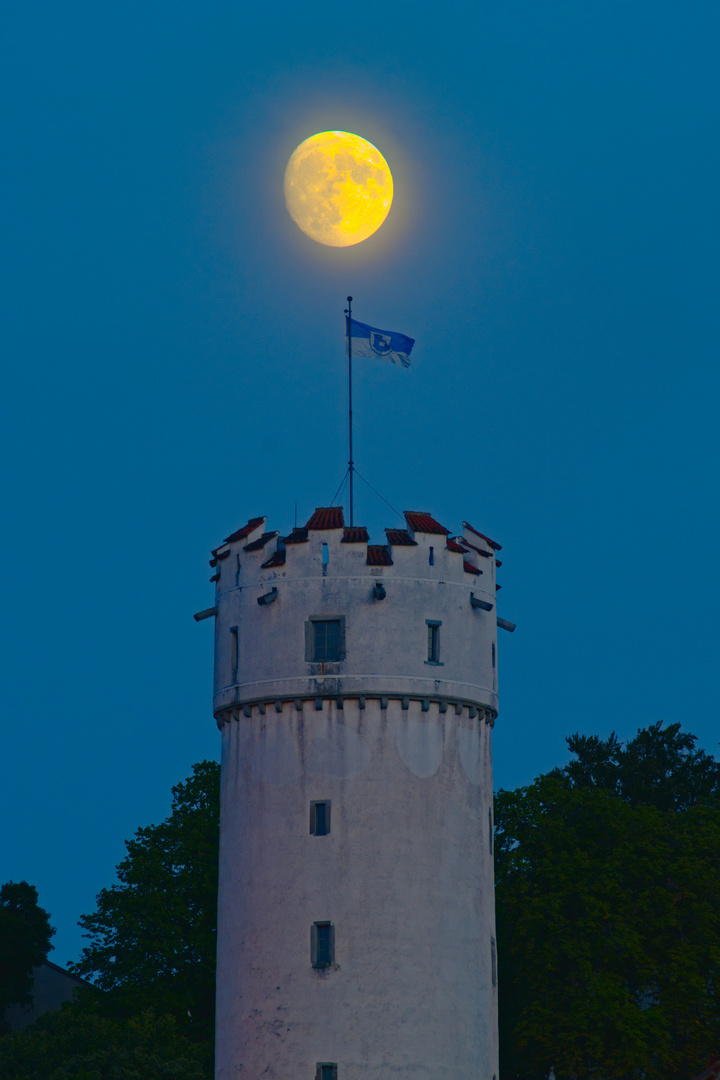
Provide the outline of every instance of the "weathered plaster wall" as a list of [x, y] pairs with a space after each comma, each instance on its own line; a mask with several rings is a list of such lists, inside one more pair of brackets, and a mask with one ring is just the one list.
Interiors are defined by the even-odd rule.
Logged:
[[[491, 939], [494, 935], [493, 875], [487, 812], [492, 804], [491, 727], [483, 721], [433, 705], [424, 713], [420, 702], [389, 701], [386, 710], [374, 699], [362, 711], [355, 699], [339, 710], [329, 701], [319, 711], [309, 702], [299, 713], [293, 705], [224, 724], [218, 977], [218, 1079], [313, 1080], [317, 1061], [337, 1061], [339, 1080], [376, 1080], [380, 1076], [465, 1080], [470, 1076], [490, 1079], [497, 1072], [496, 991], [491, 978]], [[316, 971], [310, 963], [310, 927], [322, 919], [335, 924], [336, 966]], [[332, 800], [332, 832], [323, 838], [309, 835], [309, 805], [316, 799]]]

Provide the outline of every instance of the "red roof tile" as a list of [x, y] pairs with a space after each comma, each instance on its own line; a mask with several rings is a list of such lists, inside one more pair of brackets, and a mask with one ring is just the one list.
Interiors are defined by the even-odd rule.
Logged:
[[306, 528], [312, 530], [326, 530], [340, 528], [344, 526], [343, 507], [337, 507], [323, 508], [316, 508], [315, 512], [308, 521]]
[[393, 565], [393, 561], [391, 555], [389, 547], [385, 545], [368, 545], [367, 552], [367, 557], [366, 564], [373, 566], [388, 566]]
[[388, 544], [392, 546], [417, 546], [417, 542], [412, 538], [406, 529], [394, 529], [385, 529]]
[[225, 543], [230, 543], [238, 541], [245, 538], [267, 519], [264, 517], [258, 517], [249, 520], [247, 524], [226, 538], [225, 539]]
[[344, 529], [342, 543], [367, 543], [369, 540], [369, 534], [366, 527], [354, 526], [352, 527], [345, 527]]
[[502, 546], [485, 535], [479, 532], [475, 529], [467, 522], [463, 522], [463, 526], [482, 539], [491, 547], [496, 550], [501, 550]]
[[279, 549], [268, 560], [261, 565], [262, 569], [277, 567], [284, 565], [286, 560], [286, 553], [284, 549]]
[[467, 552], [467, 548], [464, 547], [453, 539], [448, 538], [446, 545], [447, 550], [463, 554]]
[[491, 558], [493, 553], [483, 548], [482, 549], [471, 543], [464, 537], [461, 538], [463, 544], [464, 544], [469, 548], [475, 551], [480, 555], [487, 558]]
[[289, 536], [285, 537], [284, 542], [287, 545], [303, 543], [308, 541], [308, 533], [307, 528], [301, 528], [295, 527]]
[[475, 575], [479, 575], [483, 572], [480, 569], [474, 566], [466, 560], [464, 560], [463, 565], [464, 571]]
[[263, 533], [261, 537], [247, 545], [242, 550], [246, 552], [250, 552], [262, 549], [269, 541], [278, 535], [277, 531]]
[[411, 532], [418, 533], [442, 534], [448, 535], [450, 531], [437, 522], [429, 513], [423, 512], [405, 511], [404, 514], [409, 528]]

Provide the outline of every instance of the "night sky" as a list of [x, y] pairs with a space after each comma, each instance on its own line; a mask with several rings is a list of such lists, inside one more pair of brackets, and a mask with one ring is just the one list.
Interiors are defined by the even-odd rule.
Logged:
[[[350, 292], [358, 320], [417, 338], [409, 370], [367, 359], [355, 365], [356, 457], [359, 470], [394, 508], [428, 510], [456, 534], [464, 519], [503, 544], [499, 614], [518, 623], [514, 635], [499, 633], [501, 709], [495, 732], [496, 787], [513, 787], [568, 759], [564, 738], [574, 731], [631, 737], [640, 725], [679, 720], [714, 754], [718, 739], [718, 126], [717, 5], [654, 1], [307, 4], [76, 2], [15, 5], [5, 16], [2, 49], [3, 385], [3, 693], [1, 878], [33, 882], [58, 931], [51, 959], [65, 965], [83, 944], [76, 920], [112, 880], [127, 837], [169, 812], [171, 786], [220, 749], [211, 707], [213, 620], [195, 624], [192, 613], [213, 603], [208, 552], [253, 515], [284, 533], [333, 498], [347, 460], [343, 308]], [[285, 211], [281, 184], [286, 160], [299, 141], [326, 128], [357, 132], [380, 148], [394, 174], [395, 203], [380, 232], [356, 248], [324, 248], [302, 234]], [[383, 543], [382, 529], [402, 522], [359, 481], [355, 519]]]

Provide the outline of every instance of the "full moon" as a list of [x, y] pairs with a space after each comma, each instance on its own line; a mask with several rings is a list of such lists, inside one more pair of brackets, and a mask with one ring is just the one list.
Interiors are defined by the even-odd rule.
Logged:
[[340, 131], [326, 131], [307, 138], [293, 151], [286, 168], [284, 182], [285, 199], [289, 213], [301, 230], [314, 240], [326, 245], [338, 247], [354, 245], [370, 237], [385, 220], [393, 200], [393, 182], [391, 172], [382, 154], [368, 141], [354, 134]]

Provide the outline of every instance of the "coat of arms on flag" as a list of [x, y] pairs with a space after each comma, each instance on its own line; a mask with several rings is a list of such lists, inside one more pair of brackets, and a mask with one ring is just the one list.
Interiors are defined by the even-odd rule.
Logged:
[[369, 335], [370, 347], [377, 355], [384, 357], [392, 350], [391, 340], [391, 335], [372, 330]]

